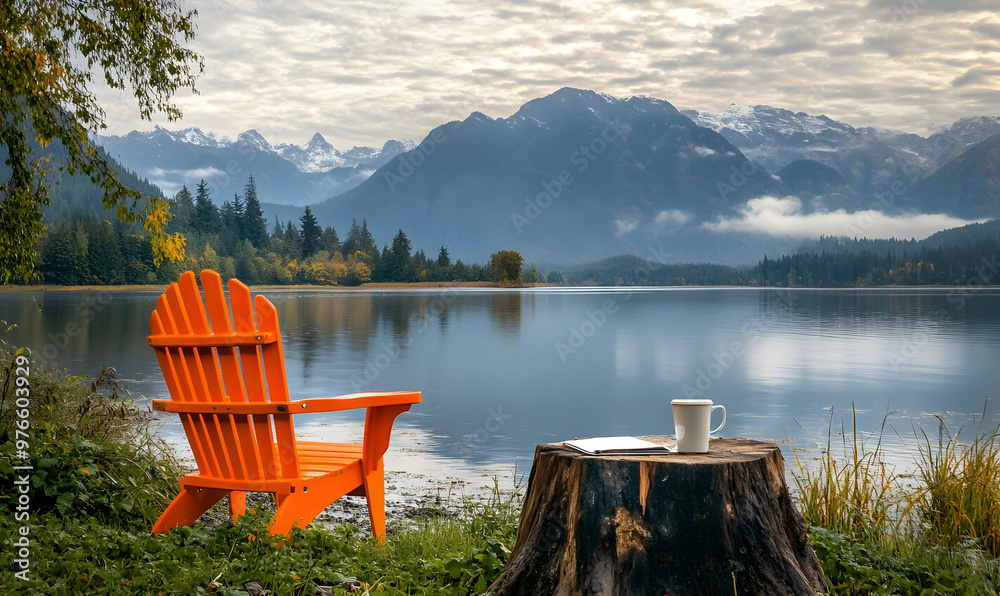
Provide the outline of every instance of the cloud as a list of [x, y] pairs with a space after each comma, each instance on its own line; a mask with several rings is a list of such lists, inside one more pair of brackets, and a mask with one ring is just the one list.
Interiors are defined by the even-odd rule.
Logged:
[[615, 228], [615, 234], [619, 236], [627, 234], [637, 229], [640, 223], [639, 218], [622, 218], [614, 221], [613, 224]]
[[[664, 99], [680, 107], [719, 113], [730, 104], [767, 104], [826, 116], [858, 126], [877, 126], [921, 133], [964, 116], [996, 114], [995, 77], [977, 69], [994, 67], [1000, 19], [989, 0], [963, 0], [952, 2], [881, 0], [829, 0], [817, 6], [773, 0], [657, 0], [623, 3], [610, 0], [522, 0], [486, 5], [468, 0], [429, 0], [425, 2], [345, 0], [329, 4], [306, 0], [280, 2], [213, 0], [199, 10], [197, 38], [189, 45], [205, 56], [206, 70], [198, 81], [199, 95], [181, 91], [175, 101], [186, 112], [183, 124], [232, 136], [254, 127], [273, 142], [303, 142], [319, 131], [336, 146], [379, 145], [389, 138], [421, 138], [441, 123], [463, 119], [475, 109], [495, 118], [511, 115], [522, 103], [565, 86], [589, 88], [619, 96], [644, 95]], [[113, 135], [166, 123], [161, 117], [151, 123], [140, 121], [136, 107], [120, 90], [99, 91]]]
[[692, 219], [691, 215], [680, 210], [674, 209], [660, 211], [652, 220], [652, 221], [643, 227], [643, 232], [649, 236], [655, 237], [665, 234], [673, 234], [679, 230]]
[[158, 186], [168, 196], [175, 194], [186, 184], [194, 184], [203, 179], [209, 180], [216, 176], [225, 175], [224, 171], [212, 166], [185, 170], [179, 169], [165, 169], [157, 167], [153, 167], [145, 174], [150, 182]]
[[951, 81], [951, 85], [955, 87], [961, 87], [986, 83], [991, 83], [1000, 78], [1000, 68], [973, 67], [960, 76]]
[[677, 231], [693, 218], [690, 214], [676, 209], [662, 210], [644, 224], [643, 218], [637, 214], [623, 216], [613, 221], [615, 235], [622, 236], [633, 232], [641, 228], [642, 232], [647, 235], [656, 236], [666, 233], [671, 234]]
[[750, 200], [741, 208], [739, 217], [720, 218], [716, 221], [703, 223], [702, 227], [715, 232], [750, 232], [797, 238], [814, 238], [822, 235], [873, 238], [911, 238], [922, 239], [942, 230], [966, 225], [973, 222], [941, 214], [918, 214], [890, 215], [874, 210], [859, 211], [850, 213], [842, 209], [825, 212], [803, 213], [801, 201], [796, 197], [786, 197], [780, 198], [768, 196]]
[[166, 176], [179, 176], [185, 179], [195, 179], [208, 178], [213, 176], [225, 174], [225, 172], [217, 168], [209, 166], [209, 167], [191, 169], [187, 170], [173, 169], [164, 169], [157, 167], [150, 169], [150, 175], [159, 177]]
[[691, 220], [690, 216], [682, 211], [674, 209], [661, 211], [654, 219], [653, 223], [657, 225], [666, 225], [674, 223], [683, 224]]

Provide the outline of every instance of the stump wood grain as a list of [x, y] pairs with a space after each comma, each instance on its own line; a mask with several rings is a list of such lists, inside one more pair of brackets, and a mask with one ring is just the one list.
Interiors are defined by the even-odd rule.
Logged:
[[[813, 595], [825, 588], [825, 578], [815, 553], [809, 544], [802, 517], [792, 502], [784, 477], [784, 459], [775, 443], [736, 438], [712, 438], [708, 454], [674, 454], [631, 456], [589, 456], [556, 443], [538, 445], [512, 557], [489, 593], [508, 595], [592, 595], [747, 596]], [[644, 436], [646, 440], [673, 446], [673, 436]]]

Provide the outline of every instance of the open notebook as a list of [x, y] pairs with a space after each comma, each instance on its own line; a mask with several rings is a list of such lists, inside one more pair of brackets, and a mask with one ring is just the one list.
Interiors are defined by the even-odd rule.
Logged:
[[662, 445], [633, 437], [625, 436], [621, 437], [605, 437], [578, 439], [563, 442], [563, 445], [589, 455], [635, 455], [673, 453], [677, 452], [675, 448]]

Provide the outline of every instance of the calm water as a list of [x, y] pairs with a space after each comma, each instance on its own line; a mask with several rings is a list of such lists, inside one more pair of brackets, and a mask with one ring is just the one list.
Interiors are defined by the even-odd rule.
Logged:
[[[397, 447], [410, 454], [395, 464], [461, 476], [510, 467], [516, 458], [525, 472], [537, 443], [584, 436], [672, 434], [669, 399], [698, 392], [729, 408], [724, 435], [792, 439], [793, 446], [811, 448], [825, 442], [833, 408], [837, 427], [855, 405], [860, 430], [873, 431], [891, 410], [888, 443], [899, 460], [910, 458], [914, 423], [936, 430], [935, 413], [954, 427], [971, 427], [1000, 388], [1000, 292], [927, 289], [832, 291], [729, 289], [625, 289], [433, 290], [358, 292], [264, 292], [278, 308], [293, 398], [318, 397], [359, 391], [412, 389], [423, 391], [424, 402], [399, 418]], [[95, 375], [102, 365], [114, 366], [133, 394], [158, 398], [167, 394], [151, 348], [147, 348], [148, 318], [158, 292], [87, 293], [0, 293], [0, 318], [19, 326], [4, 336], [8, 342], [33, 348], [37, 354], [79, 374]], [[359, 413], [296, 418], [301, 435], [331, 439], [346, 423], [362, 420]], [[161, 432], [183, 444], [175, 419], [167, 418]], [[988, 406], [987, 423], [997, 423], [997, 407]]]

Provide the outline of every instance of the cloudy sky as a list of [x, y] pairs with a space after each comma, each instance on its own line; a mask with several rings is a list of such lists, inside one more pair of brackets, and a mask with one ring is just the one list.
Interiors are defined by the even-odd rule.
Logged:
[[[829, 116], [856, 126], [871, 125], [923, 133], [967, 115], [1000, 114], [1000, 16], [991, 0], [826, 0], [822, 2], [701, 0], [643, 1], [552, 0], [487, 3], [462, 0], [377, 1], [257, 0], [202, 0], [189, 3], [199, 11], [199, 36], [192, 46], [205, 56], [206, 70], [198, 82], [199, 96], [182, 91], [176, 99], [186, 113], [181, 123], [156, 122], [174, 128], [193, 126], [229, 136], [254, 127], [273, 142], [303, 143], [317, 130], [339, 148], [405, 137], [419, 140], [436, 125], [481, 111], [493, 117], [508, 116], [525, 102], [565, 86], [593, 89], [618, 96], [647, 95], [667, 100], [678, 107], [719, 113], [731, 103], [764, 104]], [[153, 127], [139, 120], [131, 103], [108, 95], [110, 134]]]

